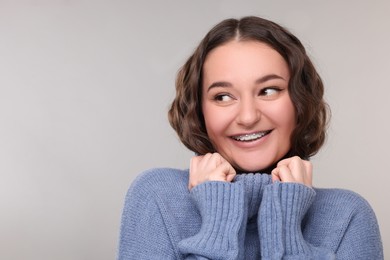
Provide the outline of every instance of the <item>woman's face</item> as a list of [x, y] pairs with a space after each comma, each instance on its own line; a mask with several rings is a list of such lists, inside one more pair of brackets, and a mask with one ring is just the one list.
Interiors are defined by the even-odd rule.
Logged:
[[234, 40], [216, 48], [208, 54], [203, 66], [202, 99], [202, 107], [208, 136], [215, 149], [237, 169], [242, 171], [253, 172], [268, 168], [282, 158], [291, 149], [290, 137], [296, 125], [296, 114], [288, 90], [288, 85], [290, 77], [288, 66], [283, 57], [276, 51], [264, 43], [253, 41], [238, 41]]

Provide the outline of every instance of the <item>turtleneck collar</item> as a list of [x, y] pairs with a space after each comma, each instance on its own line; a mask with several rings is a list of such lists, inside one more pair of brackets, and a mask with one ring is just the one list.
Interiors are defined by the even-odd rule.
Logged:
[[255, 173], [257, 174], [249, 173], [243, 174], [237, 174], [233, 182], [243, 182], [244, 184], [246, 202], [248, 206], [248, 219], [250, 219], [254, 216], [257, 215], [260, 205], [264, 188], [269, 184], [273, 183], [271, 177], [269, 174], [265, 174]]

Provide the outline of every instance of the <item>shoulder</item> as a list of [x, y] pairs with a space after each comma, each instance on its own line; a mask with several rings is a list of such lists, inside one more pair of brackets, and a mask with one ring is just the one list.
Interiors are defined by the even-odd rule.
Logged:
[[167, 196], [169, 194], [188, 193], [188, 170], [184, 170], [169, 168], [153, 168], [140, 173], [133, 181], [130, 186], [126, 195], [126, 199], [131, 199], [133, 200], [137, 198], [141, 199], [145, 201], [152, 198], [161, 197], [161, 195]]
[[[357, 193], [352, 191], [341, 189], [315, 189], [316, 196], [303, 221], [303, 231], [305, 239], [310, 243], [315, 246], [328, 248], [341, 255], [346, 252], [349, 256], [352, 247], [356, 254], [360, 255], [360, 259], [373, 259], [371, 255], [381, 255], [381, 242], [379, 228], [375, 214], [367, 200]], [[380, 259], [384, 258], [377, 257], [376, 259]]]
[[196, 208], [190, 194], [188, 187], [188, 170], [183, 170], [168, 168], [153, 168], [145, 171], [139, 174], [131, 184], [126, 196], [123, 211], [123, 222], [132, 221], [136, 225], [142, 219], [148, 218], [149, 223], [159, 223], [169, 229], [173, 233], [178, 233], [177, 229], [187, 229], [188, 219], [194, 220], [195, 216]]
[[366, 199], [356, 192], [344, 189], [321, 189], [315, 188], [316, 193], [316, 197], [314, 203], [315, 204], [320, 207], [331, 207], [340, 210], [345, 210], [352, 211], [366, 209], [371, 209], [371, 207]]
[[[187, 204], [191, 205], [188, 200], [182, 199], [188, 197], [188, 171], [168, 168], [156, 168], [143, 171], [132, 181], [125, 198], [125, 202], [122, 211], [120, 239], [120, 255], [125, 257], [126, 253], [132, 259], [161, 259], [157, 256], [144, 256], [148, 254], [159, 253], [163, 252], [165, 256], [169, 254], [173, 255], [168, 259], [174, 259], [178, 258], [178, 254], [175, 248], [176, 241], [180, 236], [180, 227], [184, 226], [184, 221], [178, 222], [180, 215], [189, 216], [192, 215], [182, 213], [181, 208]], [[177, 207], [178, 202], [181, 204]]]
[[183, 170], [171, 168], [152, 168], [140, 173], [135, 179], [131, 185], [141, 186], [145, 185], [151, 186], [164, 184], [168, 185], [173, 184], [183, 183], [183, 182], [187, 184], [188, 180], [188, 170]]
[[347, 224], [353, 219], [359, 218], [364, 219], [370, 219], [374, 222], [376, 222], [376, 217], [374, 212], [367, 200], [357, 193], [349, 190], [341, 189], [316, 189], [316, 196], [308, 212], [308, 216], [313, 219], [315, 219], [320, 222], [325, 222], [342, 223]]

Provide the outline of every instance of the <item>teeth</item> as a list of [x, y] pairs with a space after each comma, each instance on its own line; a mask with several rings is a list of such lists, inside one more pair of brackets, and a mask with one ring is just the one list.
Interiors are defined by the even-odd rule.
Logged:
[[247, 141], [245, 142], [256, 140], [264, 136], [270, 132], [268, 131], [264, 131], [266, 132], [261, 132], [249, 134], [238, 136], [234, 136], [233, 139], [240, 141]]

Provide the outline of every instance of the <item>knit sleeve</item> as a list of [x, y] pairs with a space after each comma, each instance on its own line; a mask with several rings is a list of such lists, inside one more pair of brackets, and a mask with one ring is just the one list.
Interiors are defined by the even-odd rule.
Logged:
[[147, 176], [141, 176], [130, 187], [126, 196], [122, 216], [119, 241], [119, 248], [117, 256], [117, 260], [126, 260], [153, 259], [157, 260], [166, 259], [181, 259], [172, 245], [169, 233], [164, 222], [161, 211], [155, 197], [150, 189]]
[[259, 211], [258, 222], [262, 259], [335, 259], [335, 255], [329, 250], [313, 246], [304, 240], [302, 233], [301, 223], [304, 216], [313, 201], [315, 194], [314, 190], [302, 184], [294, 183], [284, 183], [276, 182], [269, 185], [265, 188], [261, 205]]
[[243, 183], [232, 183], [211, 181], [203, 183], [194, 187], [191, 191], [191, 195], [196, 204], [202, 219], [201, 227], [198, 233], [181, 241], [178, 246], [181, 253], [187, 257], [186, 259], [243, 259], [243, 253], [247, 210], [244, 197], [244, 190]]

